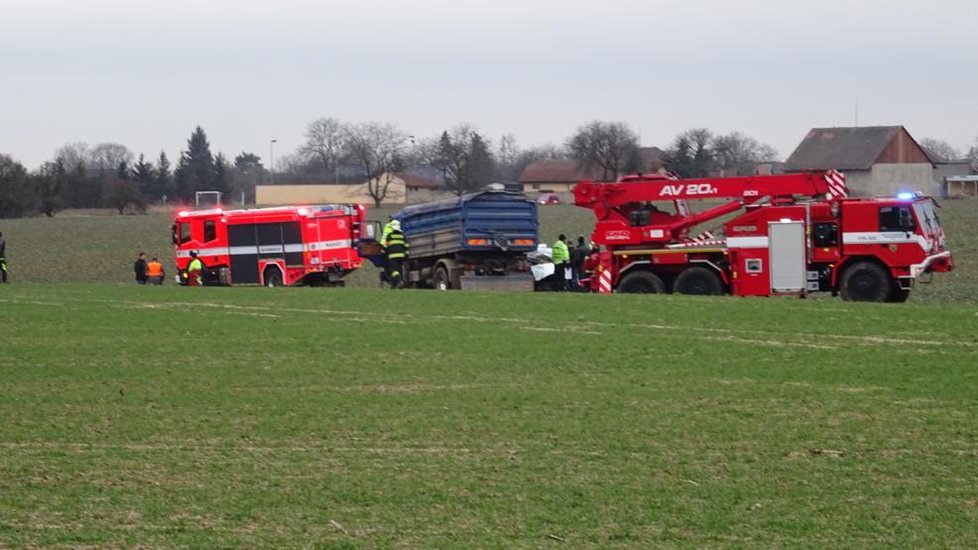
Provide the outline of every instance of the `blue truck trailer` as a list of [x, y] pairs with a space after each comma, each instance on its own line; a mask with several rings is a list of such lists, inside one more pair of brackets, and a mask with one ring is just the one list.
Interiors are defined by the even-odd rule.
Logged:
[[[521, 193], [496, 190], [486, 190], [455, 198], [405, 207], [391, 217], [398, 219], [410, 247], [409, 258], [405, 267], [405, 280], [408, 285], [421, 288], [474, 290], [478, 289], [533, 290], [533, 279], [526, 261], [526, 254], [536, 249], [538, 241], [538, 220], [537, 205]], [[360, 252], [380, 268], [385, 264], [378, 247], [368, 245]]]

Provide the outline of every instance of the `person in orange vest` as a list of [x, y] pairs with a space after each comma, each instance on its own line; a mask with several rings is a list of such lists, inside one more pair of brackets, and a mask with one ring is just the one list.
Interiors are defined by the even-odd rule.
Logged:
[[191, 251], [190, 254], [191, 259], [187, 267], [188, 285], [191, 286], [202, 286], [202, 274], [203, 264], [195, 251]]
[[165, 276], [165, 272], [162, 263], [154, 256], [147, 266], [147, 277], [150, 284], [162, 285]]

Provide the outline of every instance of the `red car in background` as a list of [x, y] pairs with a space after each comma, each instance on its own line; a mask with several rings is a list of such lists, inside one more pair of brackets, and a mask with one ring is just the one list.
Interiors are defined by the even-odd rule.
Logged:
[[561, 204], [560, 197], [555, 193], [542, 193], [537, 199], [537, 204], [542, 205], [548, 205]]

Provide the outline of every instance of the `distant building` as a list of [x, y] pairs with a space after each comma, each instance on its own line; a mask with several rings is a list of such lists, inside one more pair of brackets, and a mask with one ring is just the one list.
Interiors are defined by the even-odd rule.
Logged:
[[844, 173], [851, 193], [858, 196], [892, 196], [903, 191], [919, 191], [936, 196], [941, 191], [934, 178], [934, 162], [903, 126], [865, 127], [815, 128], [810, 131], [787, 160], [785, 164], [785, 172], [836, 169]]
[[639, 147], [639, 160], [640, 162], [639, 171], [643, 173], [657, 173], [666, 170], [667, 160], [667, 154], [663, 149], [653, 146], [651, 147]]
[[415, 167], [398, 173], [399, 177], [405, 182], [405, 203], [414, 204], [449, 198], [455, 195], [445, 184], [443, 175], [440, 170], [430, 167]]
[[[294, 184], [258, 185], [255, 189], [257, 206], [293, 205], [300, 204], [331, 204], [336, 203], [373, 205], [374, 201], [367, 192], [367, 186], [365, 182], [356, 184]], [[390, 184], [383, 204], [394, 205], [404, 205], [407, 193], [404, 179], [395, 174]]]
[[978, 198], [978, 162], [967, 159], [954, 160], [948, 159], [927, 150], [929, 156], [934, 164], [934, 177], [940, 187], [940, 196], [947, 198]]
[[561, 193], [570, 193], [578, 182], [587, 180], [600, 181], [603, 177], [603, 171], [599, 168], [585, 169], [581, 167], [578, 161], [570, 159], [546, 159], [533, 162], [525, 168], [518, 179], [525, 193], [542, 193], [546, 192]]
[[[523, 171], [519, 178], [522, 189], [525, 193], [571, 193], [575, 185], [582, 181], [604, 181], [606, 177], [605, 171], [599, 167], [583, 168], [579, 161], [571, 159], [544, 159], [529, 164]], [[665, 169], [666, 161], [666, 152], [657, 147], [640, 147], [638, 151], [639, 155], [639, 171], [643, 173], [655, 173]], [[619, 177], [626, 174], [618, 174]]]

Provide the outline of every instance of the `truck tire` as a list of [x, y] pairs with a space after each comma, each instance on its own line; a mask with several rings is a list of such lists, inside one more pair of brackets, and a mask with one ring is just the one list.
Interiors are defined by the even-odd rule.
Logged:
[[909, 297], [910, 293], [910, 289], [902, 289], [897, 285], [893, 285], [893, 288], [887, 301], [893, 303], [901, 303], [906, 302]]
[[665, 293], [665, 285], [661, 278], [652, 272], [641, 270], [626, 274], [619, 283], [618, 288], [618, 292], [623, 293], [645, 293], [660, 294]]
[[675, 281], [673, 289], [676, 293], [691, 295], [719, 295], [724, 293], [724, 289], [723, 284], [719, 276], [712, 270], [708, 268], [700, 266], [693, 266], [687, 268], [678, 275]]
[[277, 267], [267, 267], [264, 272], [263, 280], [266, 287], [276, 287], [283, 286], [282, 271]]
[[840, 283], [840, 290], [843, 300], [850, 301], [881, 302], [887, 302], [892, 294], [893, 285], [890, 275], [878, 264], [874, 262], [855, 262], [844, 271]]
[[437, 290], [447, 290], [451, 289], [451, 281], [447, 270], [444, 266], [440, 266], [435, 269], [433, 280], [433, 288]]

